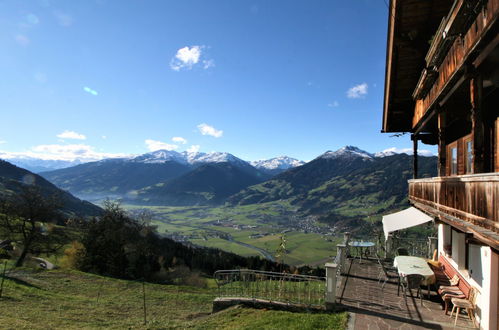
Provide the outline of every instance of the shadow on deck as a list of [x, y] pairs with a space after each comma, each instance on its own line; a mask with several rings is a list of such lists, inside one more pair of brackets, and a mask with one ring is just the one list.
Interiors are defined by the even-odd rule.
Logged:
[[[430, 298], [427, 297], [427, 289], [423, 290], [424, 297], [422, 306], [419, 298], [416, 297], [416, 292], [406, 296], [402, 292], [397, 296], [397, 282], [387, 282], [383, 290], [378, 280], [380, 268], [375, 260], [363, 260], [360, 264], [358, 259], [349, 260], [348, 274], [344, 274], [341, 285], [337, 294], [337, 302], [346, 307], [348, 311], [352, 312], [353, 317], [351, 321], [355, 329], [454, 329], [454, 316], [452, 319], [444, 314], [440, 297], [434, 291], [430, 291]], [[458, 321], [457, 327], [463, 329], [470, 329], [474, 327], [463, 313]]]

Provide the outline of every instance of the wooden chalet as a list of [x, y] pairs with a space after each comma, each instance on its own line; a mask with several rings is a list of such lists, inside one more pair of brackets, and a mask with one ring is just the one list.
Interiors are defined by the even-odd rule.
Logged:
[[[499, 86], [499, 0], [391, 0], [389, 6], [386, 75], [382, 132], [391, 133], [409, 132], [414, 145], [415, 178], [409, 181], [409, 201], [413, 206], [435, 218], [438, 228], [438, 252], [441, 260], [456, 271], [467, 284], [478, 289], [477, 318], [482, 329], [499, 329]], [[438, 146], [438, 178], [417, 179], [417, 154], [418, 142]]]

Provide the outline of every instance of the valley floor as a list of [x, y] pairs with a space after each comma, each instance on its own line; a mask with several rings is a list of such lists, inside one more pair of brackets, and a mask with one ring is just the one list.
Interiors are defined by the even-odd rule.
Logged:
[[328, 226], [318, 223], [311, 217], [300, 216], [292, 206], [285, 201], [260, 204], [230, 207], [177, 207], [122, 205], [131, 212], [140, 212], [145, 210], [152, 213], [153, 224], [157, 226], [158, 233], [169, 237], [177, 241], [188, 242], [201, 246], [216, 248], [244, 256], [254, 256], [258, 255], [273, 261], [280, 245], [282, 235], [286, 240], [286, 253], [282, 256], [283, 262], [292, 265], [323, 265], [325, 260], [331, 259], [336, 254], [336, 245], [342, 240], [342, 235], [332, 232]]
[[329, 314], [292, 313], [280, 311], [260, 310], [238, 307], [212, 314], [212, 302], [216, 294], [216, 288], [200, 288], [185, 286], [150, 284], [145, 284], [147, 318], [147, 326], [144, 325], [144, 317], [142, 283], [115, 279], [74, 271], [55, 270], [51, 271], [35, 271], [25, 268], [11, 271], [7, 274], [0, 304], [1, 308], [0, 319], [0, 329], [40, 329], [113, 328], [117, 329], [130, 328], [144, 328], [245, 329], [345, 329], [347, 320], [347, 313]]

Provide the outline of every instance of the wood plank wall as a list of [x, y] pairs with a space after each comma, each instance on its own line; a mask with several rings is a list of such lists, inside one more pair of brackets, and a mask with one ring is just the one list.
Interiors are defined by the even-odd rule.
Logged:
[[494, 150], [495, 168], [495, 172], [499, 172], [499, 117], [498, 117], [495, 122], [495, 142], [494, 140], [495, 145]]
[[489, 0], [478, 15], [475, 21], [463, 37], [457, 37], [438, 70], [439, 74], [433, 86], [425, 97], [416, 101], [413, 118], [413, 129], [417, 125], [426, 112], [433, 106], [435, 102], [440, 96], [443, 90], [448, 88], [449, 83], [454, 78], [456, 74], [462, 67], [472, 52], [477, 46], [489, 29], [499, 14], [499, 0]]
[[409, 198], [413, 201], [429, 206], [432, 208], [461, 219], [499, 233], [499, 174], [491, 173], [493, 174], [475, 175], [471, 175], [456, 177], [443, 177], [427, 179], [409, 180]]

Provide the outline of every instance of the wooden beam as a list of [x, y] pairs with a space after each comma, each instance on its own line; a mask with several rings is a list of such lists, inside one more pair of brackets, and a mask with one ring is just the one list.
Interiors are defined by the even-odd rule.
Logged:
[[444, 106], [445, 104], [454, 94], [469, 77], [469, 73], [471, 70], [466, 66], [465, 65], [465, 70], [463, 74], [459, 79], [453, 86], [445, 96], [439, 103], [440, 107]]
[[428, 111], [424, 114], [423, 118], [421, 118], [414, 130], [414, 134], [418, 134], [421, 133], [427, 124], [435, 115], [438, 111], [437, 107], [435, 107]]
[[483, 62], [492, 52], [498, 45], [499, 47], [499, 33], [480, 53], [480, 54], [473, 62], [473, 67], [478, 68]]
[[409, 201], [417, 208], [423, 211], [428, 214], [432, 215], [439, 218], [439, 220], [466, 233], [471, 233], [477, 239], [498, 251], [499, 251], [499, 240], [494, 237], [494, 232], [490, 232], [481, 229], [477, 226], [460, 219], [441, 211], [429, 206], [425, 205], [413, 200]]
[[413, 141], [413, 179], [417, 179], [418, 177], [418, 136], [414, 134], [410, 137]]
[[446, 176], [446, 150], [445, 127], [445, 120], [446, 116], [445, 112], [440, 112], [438, 115], [438, 176], [443, 177], [441, 176]]
[[484, 117], [482, 105], [483, 93], [483, 81], [481, 75], [477, 74], [470, 82], [470, 93], [471, 113], [473, 140], [473, 173], [485, 173], [489, 171], [486, 160], [486, 138]]

